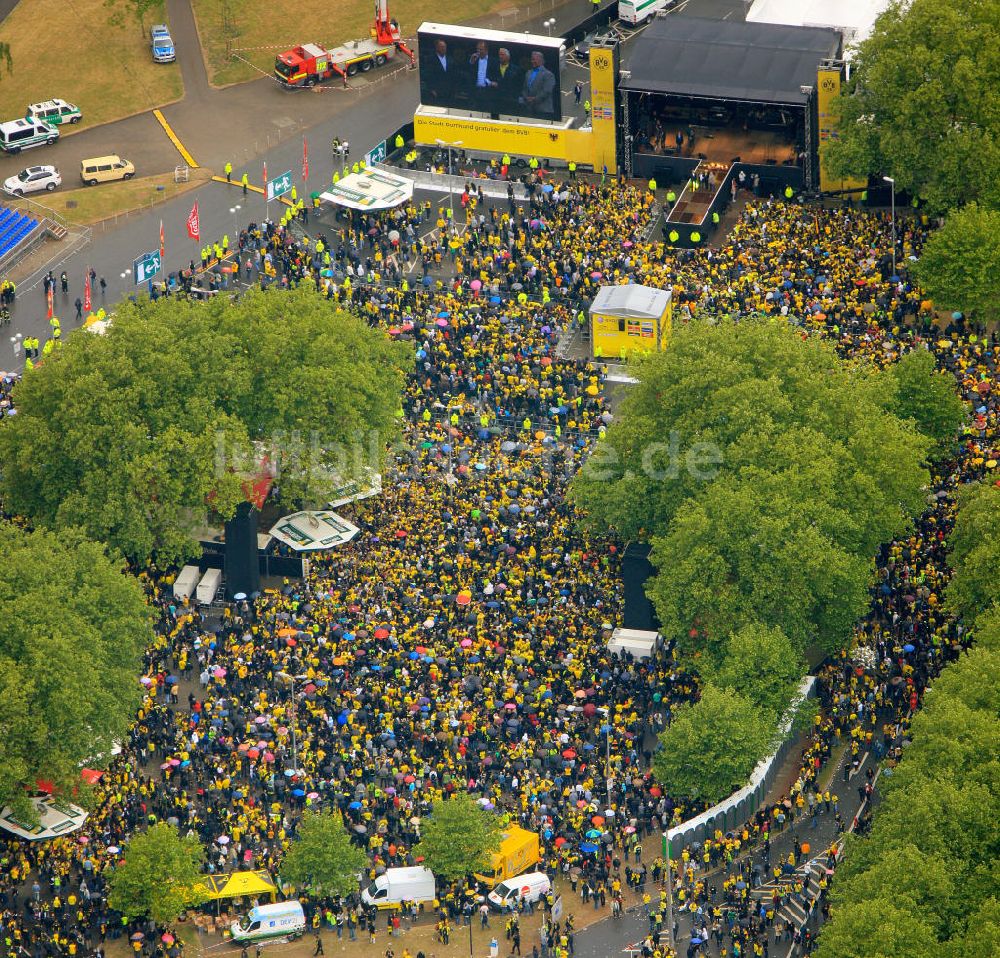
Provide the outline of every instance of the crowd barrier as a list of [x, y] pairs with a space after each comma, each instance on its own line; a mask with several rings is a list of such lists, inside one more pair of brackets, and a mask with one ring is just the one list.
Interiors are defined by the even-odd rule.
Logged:
[[[445, 193], [462, 194], [469, 183], [473, 183], [481, 194], [492, 199], [506, 199], [509, 182], [448, 174], [443, 174], [413, 169], [402, 169], [381, 164], [373, 164], [373, 168], [383, 169], [387, 172], [404, 175], [413, 181], [416, 187]], [[527, 189], [520, 182], [513, 182], [515, 199], [524, 201], [530, 198]]]
[[783, 763], [798, 738], [792, 732], [794, 716], [801, 705], [815, 694], [816, 676], [807, 676], [801, 683], [779, 727], [781, 742], [772, 754], [761, 761], [754, 770], [747, 785], [711, 808], [667, 831], [663, 837], [669, 845], [671, 859], [676, 859], [684, 849], [696, 843], [703, 844], [705, 840], [713, 838], [717, 830], [725, 833], [740, 827], [757, 812], [782, 769]]

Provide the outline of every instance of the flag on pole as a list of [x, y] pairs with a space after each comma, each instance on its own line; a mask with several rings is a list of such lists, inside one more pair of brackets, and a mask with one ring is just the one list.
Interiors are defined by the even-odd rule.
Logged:
[[197, 199], [187, 219], [187, 231], [190, 239], [200, 241], [200, 223], [198, 205]]
[[47, 319], [52, 319], [54, 311], [53, 296], [53, 291], [54, 283], [50, 283], [47, 289], [46, 297], [47, 299]]
[[165, 257], [165, 236], [163, 222], [161, 218], [160, 222], [159, 235], [159, 246], [161, 262], [161, 265]]
[[89, 313], [92, 307], [91, 290], [91, 281], [88, 269], [85, 275], [84, 302], [83, 305], [85, 311]]
[[303, 184], [307, 183], [309, 170], [308, 151], [307, 141], [305, 137], [303, 137], [303, 147], [302, 170], [302, 178]]

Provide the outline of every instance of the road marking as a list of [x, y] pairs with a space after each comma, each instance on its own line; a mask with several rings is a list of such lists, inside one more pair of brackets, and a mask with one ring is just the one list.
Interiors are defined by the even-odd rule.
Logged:
[[181, 142], [159, 109], [152, 110], [154, 116], [160, 124], [173, 144], [189, 167], [194, 168], [199, 168], [199, 164], [194, 159]]

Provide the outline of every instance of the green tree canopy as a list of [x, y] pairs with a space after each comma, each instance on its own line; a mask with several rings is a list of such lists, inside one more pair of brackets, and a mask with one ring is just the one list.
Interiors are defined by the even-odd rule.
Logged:
[[750, 700], [753, 705], [780, 717], [785, 711], [806, 666], [801, 657], [780, 628], [771, 628], [758, 624], [750, 624], [730, 636], [722, 646], [717, 661], [705, 659], [700, 662], [700, 673], [718, 688], [730, 688]]
[[129, 918], [149, 917], [160, 925], [171, 926], [187, 908], [198, 903], [202, 897], [197, 886], [205, 850], [195, 836], [181, 837], [177, 829], [165, 823], [158, 823], [132, 838], [125, 849], [123, 862], [110, 872], [108, 904]]
[[839, 136], [824, 143], [821, 160], [835, 176], [891, 174], [898, 188], [918, 195], [934, 209], [942, 212], [974, 198], [990, 208], [1000, 206], [1000, 114], [997, 110], [1000, 63], [994, 54], [1000, 45], [1000, 2], [993, 0], [943, 5], [935, 0], [894, 0], [878, 19], [870, 37], [860, 44], [853, 59], [851, 78], [835, 108], [840, 117]]
[[954, 441], [966, 414], [966, 407], [957, 393], [954, 376], [937, 370], [934, 357], [928, 350], [919, 349], [911, 351], [885, 370], [895, 383], [894, 398], [890, 406], [891, 411], [901, 419], [913, 421], [919, 431], [935, 442], [937, 455], [946, 454], [949, 450], [948, 444]]
[[379, 468], [389, 440], [395, 435], [406, 350], [357, 318], [337, 310], [305, 288], [286, 292], [250, 293], [234, 305], [222, 298], [203, 305], [168, 299], [121, 306], [106, 336], [78, 332], [17, 387], [18, 414], [0, 433], [3, 493], [8, 510], [31, 517], [36, 524], [58, 528], [76, 525], [133, 559], [174, 561], [187, 557], [194, 547], [192, 531], [204, 522], [209, 507], [226, 519], [244, 499], [243, 481], [256, 473], [262, 455], [268, 455], [286, 502], [320, 503], [337, 479], [355, 478], [365, 466]]
[[472, 796], [464, 792], [435, 803], [430, 817], [422, 821], [420, 841], [415, 850], [416, 854], [424, 857], [426, 866], [439, 878], [447, 882], [459, 880], [470, 874], [492, 874], [492, 860], [502, 842], [502, 827], [496, 814], [481, 807]]
[[943, 226], [932, 233], [913, 268], [914, 275], [938, 308], [950, 311], [958, 310], [984, 323], [1000, 319], [1000, 212], [973, 203], [948, 213]]
[[346, 896], [358, 891], [358, 874], [364, 871], [367, 865], [367, 856], [363, 850], [352, 844], [340, 814], [306, 812], [298, 827], [296, 836], [281, 866], [281, 878], [299, 889], [321, 896]]
[[653, 757], [653, 775], [670, 796], [695, 799], [715, 803], [745, 784], [757, 763], [775, 741], [777, 715], [757, 707], [735, 691], [705, 684], [698, 702], [681, 706], [675, 710], [670, 725], [659, 735], [659, 746]]
[[0, 752], [0, 807], [9, 803], [30, 817], [25, 788], [33, 788], [37, 779], [50, 780], [67, 795], [80, 784], [80, 765], [85, 762], [101, 766], [117, 741], [125, 736], [141, 698], [137, 678], [144, 648], [153, 642], [152, 619], [139, 583], [108, 558], [102, 547], [86, 540], [78, 530], [66, 529], [58, 535], [44, 531], [27, 532], [5, 521], [0, 524], [0, 719], [4, 745]]
[[954, 572], [947, 591], [947, 600], [951, 608], [971, 622], [1000, 600], [1000, 487], [985, 482], [962, 488], [959, 494], [955, 526], [949, 541], [951, 548], [951, 562]]
[[924, 955], [951, 958], [992, 955], [1000, 935], [1000, 909], [997, 902], [996, 861], [1000, 853], [1000, 749], [996, 719], [1000, 711], [1000, 651], [976, 648], [950, 665], [936, 678], [911, 726], [912, 742], [891, 775], [879, 779], [883, 795], [868, 835], [850, 843], [832, 891], [832, 919], [821, 933], [818, 954], [823, 958], [850, 958], [856, 956]]
[[666, 632], [688, 652], [707, 648], [714, 656], [730, 634], [754, 623], [781, 628], [799, 654], [817, 642], [826, 651], [840, 647], [866, 605], [872, 557], [880, 544], [900, 534], [923, 508], [929, 474], [923, 464], [932, 441], [890, 410], [901, 396], [896, 381], [869, 368], [840, 360], [830, 345], [779, 323], [726, 321], [718, 324], [693, 323], [676, 331], [670, 349], [639, 365], [639, 384], [630, 391], [615, 422], [573, 482], [572, 495], [593, 526], [615, 528], [624, 538], [651, 537], [657, 575], [648, 588]]

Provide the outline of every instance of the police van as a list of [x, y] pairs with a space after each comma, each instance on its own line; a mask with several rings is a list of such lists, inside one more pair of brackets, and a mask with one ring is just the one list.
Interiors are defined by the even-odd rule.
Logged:
[[278, 938], [297, 938], [304, 933], [306, 926], [304, 911], [299, 901], [293, 900], [255, 906], [241, 921], [233, 922], [230, 929], [230, 934], [233, 941], [239, 943], [263, 942]]
[[59, 132], [57, 128], [42, 120], [34, 118], [24, 118], [0, 123], [0, 149], [15, 155], [25, 149], [37, 146], [54, 144], [59, 139]]

